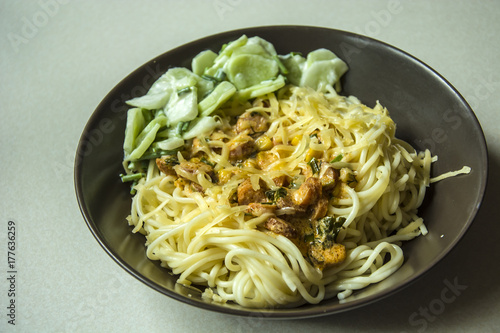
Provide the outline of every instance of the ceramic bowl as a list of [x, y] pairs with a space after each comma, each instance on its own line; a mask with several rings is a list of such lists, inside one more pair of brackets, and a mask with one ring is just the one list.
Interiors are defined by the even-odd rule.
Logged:
[[[479, 123], [466, 101], [449, 82], [431, 68], [414, 57], [388, 44], [352, 33], [324, 28], [303, 26], [267, 26], [225, 32], [187, 43], [152, 59], [126, 77], [113, 88], [96, 108], [84, 130], [76, 153], [74, 178], [77, 198], [84, 220], [102, 248], [126, 271], [148, 286], [169, 297], [208, 310], [244, 316], [257, 315], [264, 318], [304, 318], [346, 311], [378, 300], [402, 289], [436, 265], [461, 239], [472, 222], [483, 198], [487, 175], [487, 152], [484, 136]], [[420, 151], [428, 147], [440, 159], [433, 165], [432, 176], [467, 165], [473, 169], [470, 174], [432, 184], [420, 212], [429, 230], [425, 237], [419, 237], [403, 245], [405, 261], [401, 268], [389, 278], [355, 293], [344, 303], [331, 298], [315, 305], [305, 305], [291, 309], [247, 309], [235, 304], [218, 304], [203, 300], [196, 290], [176, 284], [176, 277], [156, 262], [148, 259], [145, 254], [145, 239], [143, 235], [133, 234], [125, 219], [130, 212], [131, 198], [128, 184], [121, 183], [119, 175], [122, 171], [122, 148], [127, 109], [126, 100], [144, 94], [155, 79], [171, 67], [180, 66], [189, 67], [192, 58], [202, 50], [211, 49], [217, 52], [222, 44], [236, 39], [242, 35], [262, 37], [272, 43], [280, 55], [293, 51], [306, 53], [318, 48], [330, 49], [346, 62], [350, 68], [342, 80], [342, 94], [356, 96], [368, 106], [374, 106], [377, 100], [388, 109], [397, 126], [396, 136], [408, 142]]]

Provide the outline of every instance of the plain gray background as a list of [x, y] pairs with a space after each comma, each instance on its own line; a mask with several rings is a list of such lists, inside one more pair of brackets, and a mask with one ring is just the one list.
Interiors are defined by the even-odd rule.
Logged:
[[[499, 115], [500, 67], [499, 54], [500, 1], [317, 1], [268, 1], [219, 0], [197, 1], [69, 1], [65, 0], [15, 1], [1, 0], [0, 5], [0, 97], [1, 111], [0, 132], [1, 143], [0, 258], [0, 300], [0, 332], [242, 332], [263, 331], [286, 332], [311, 331], [322, 332], [345, 331], [442, 332], [497, 331], [500, 327], [500, 290], [498, 282], [500, 248], [497, 204], [500, 160]], [[489, 146], [490, 176], [485, 201], [472, 227], [456, 248], [437, 266], [411, 286], [388, 298], [356, 310], [331, 316], [305, 320], [277, 321], [229, 316], [198, 309], [170, 299], [142, 284], [126, 273], [102, 250], [87, 228], [77, 205], [73, 182], [73, 162], [78, 141], [87, 121], [100, 101], [121, 79], [150, 59], [184, 43], [215, 33], [247, 27], [279, 24], [313, 25], [351, 31], [384, 41], [408, 52], [432, 67], [453, 84], [472, 106], [483, 128]], [[8, 325], [7, 234], [8, 221], [16, 222], [16, 326]]]

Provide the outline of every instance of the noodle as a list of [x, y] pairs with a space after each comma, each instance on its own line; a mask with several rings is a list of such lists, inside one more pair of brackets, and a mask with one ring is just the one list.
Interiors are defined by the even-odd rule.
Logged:
[[[435, 160], [428, 150], [419, 153], [407, 143], [395, 138], [395, 125], [385, 108], [378, 104], [373, 109], [361, 104], [356, 98], [339, 96], [332, 88], [325, 95], [309, 88], [287, 87], [278, 92], [257, 98], [245, 113], [264, 117], [270, 124], [260, 135], [272, 139], [272, 147], [237, 162], [231, 159], [232, 122], [221, 115], [222, 128], [203, 138], [194, 139], [188, 151], [176, 154], [180, 165], [176, 165], [172, 174], [160, 173], [154, 161], [149, 163], [147, 175], [136, 185], [129, 222], [134, 227], [133, 232], [145, 233], [148, 259], [159, 260], [177, 276], [179, 284], [205, 286], [203, 296], [220, 302], [235, 302], [246, 307], [289, 307], [307, 303], [315, 304], [326, 298], [337, 296], [339, 300], [344, 300], [355, 291], [382, 280], [394, 273], [403, 263], [402, 243], [427, 232], [424, 222], [417, 214], [429, 183], [470, 170], [465, 169], [430, 179], [430, 165]], [[275, 192], [280, 188], [273, 180], [283, 175], [297, 183], [294, 191], [310, 177], [320, 177], [309, 174], [313, 157], [334, 169], [342, 180], [329, 197], [326, 214], [342, 222], [335, 241], [346, 248], [345, 258], [337, 264], [317, 267], [294, 240], [264, 227], [270, 216], [288, 217], [291, 209], [285, 207], [270, 213], [251, 216], [246, 206], [234, 200], [243, 181], [249, 179], [253, 192], [263, 187]], [[213, 165], [213, 173], [181, 168], [184, 163], [201, 154]]]

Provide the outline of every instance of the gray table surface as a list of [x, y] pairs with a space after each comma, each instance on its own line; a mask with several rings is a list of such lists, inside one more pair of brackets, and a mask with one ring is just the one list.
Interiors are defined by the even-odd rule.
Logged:
[[[189, 1], [70, 1], [64, 0], [16, 1], [0, 0], [0, 71], [1, 137], [0, 264], [0, 332], [203, 332], [243, 332], [262, 331], [285, 332], [311, 331], [322, 332], [345, 331], [443, 332], [496, 331], [500, 330], [499, 241], [498, 211], [500, 152], [500, 98], [499, 21], [500, 1], [317, 1], [251, 1], [229, 0]], [[472, 227], [456, 248], [431, 271], [409, 287], [388, 298], [362, 308], [332, 316], [304, 320], [284, 321], [237, 317], [201, 310], [170, 299], [144, 285], [124, 272], [100, 247], [87, 228], [77, 205], [73, 182], [73, 163], [77, 144], [85, 124], [100, 101], [122, 78], [150, 59], [186, 42], [211, 34], [239, 28], [277, 24], [293, 24], [322, 26], [355, 32], [384, 41], [408, 52], [428, 64], [451, 82], [472, 106], [483, 128], [489, 147], [490, 179], [484, 203]], [[16, 222], [16, 235], [15, 326], [8, 323], [9, 290], [7, 248], [8, 221]], [[450, 283], [458, 285], [455, 298], [443, 301], [443, 291]]]

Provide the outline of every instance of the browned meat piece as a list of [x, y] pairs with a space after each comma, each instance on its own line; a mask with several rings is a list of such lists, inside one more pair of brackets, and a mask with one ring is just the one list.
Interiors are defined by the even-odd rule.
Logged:
[[234, 161], [236, 160], [240, 160], [244, 159], [253, 153], [256, 149], [255, 142], [252, 137], [245, 134], [239, 135], [232, 139], [227, 143], [229, 148], [229, 159]]
[[201, 162], [196, 159], [192, 159], [191, 161], [183, 161], [175, 168], [177, 175], [182, 177], [184, 176], [189, 179], [196, 175], [200, 173], [204, 173], [208, 175], [214, 182], [215, 178], [215, 174], [212, 166], [205, 163]]
[[237, 170], [220, 169], [217, 173], [217, 180], [219, 185], [222, 185], [226, 183], [230, 180], [233, 175], [237, 174]]
[[345, 167], [340, 170], [340, 174], [339, 178], [340, 180], [348, 185], [353, 188], [357, 185], [357, 181], [356, 177], [354, 173], [351, 169]]
[[203, 193], [204, 191], [202, 186], [194, 182], [188, 180], [184, 178], [179, 178], [174, 181], [174, 185], [179, 188], [184, 190], [190, 193], [195, 192]]
[[179, 168], [188, 173], [192, 174], [196, 174], [202, 172], [208, 173], [213, 172], [213, 167], [205, 163], [196, 161], [184, 161], [179, 164]]
[[270, 151], [262, 151], [257, 154], [256, 160], [257, 164], [260, 168], [260, 169], [265, 170], [269, 165], [273, 163], [279, 159], [280, 158]]
[[176, 175], [175, 171], [173, 167], [179, 163], [176, 156], [172, 155], [167, 155], [156, 159], [156, 164], [159, 170], [165, 174], [168, 175]]
[[330, 190], [334, 188], [339, 178], [339, 172], [328, 164], [329, 163], [322, 163], [319, 178], [324, 190]]
[[183, 188], [187, 185], [189, 181], [183, 178], [178, 178], [174, 181], [174, 185], [177, 187], [182, 189]]
[[282, 235], [290, 239], [296, 238], [297, 236], [297, 232], [293, 226], [288, 222], [284, 220], [277, 217], [270, 217], [263, 225], [265, 228], [271, 231], [276, 234]]
[[300, 206], [307, 206], [314, 203], [321, 197], [322, 193], [322, 188], [321, 183], [318, 178], [313, 177], [309, 177], [292, 195], [292, 199], [294, 203]]
[[259, 184], [261, 189], [255, 190], [253, 188], [250, 179], [247, 179], [240, 183], [237, 189], [237, 196], [239, 205], [247, 205], [250, 203], [258, 203], [266, 201], [265, 188], [265, 183], [261, 180]]
[[261, 203], [251, 202], [250, 204], [249, 202], [246, 212], [254, 216], [260, 216], [264, 214], [274, 213], [276, 209], [276, 205], [270, 204], [265, 204]]
[[308, 256], [312, 264], [316, 267], [322, 269], [327, 266], [333, 265], [344, 261], [346, 257], [346, 251], [344, 245], [335, 243], [330, 247], [325, 248], [323, 244], [319, 242], [314, 243], [309, 247]]
[[304, 206], [300, 206], [294, 203], [292, 199], [290, 194], [286, 195], [288, 196], [278, 198], [276, 201], [276, 205], [278, 209], [280, 209], [288, 215], [293, 214], [301, 214], [306, 213], [308, 207]]
[[329, 200], [327, 197], [323, 196], [312, 206], [310, 218], [312, 220], [316, 220], [325, 217], [328, 211], [328, 208]]
[[244, 132], [249, 134], [260, 133], [264, 132], [268, 130], [269, 126], [267, 119], [258, 112], [246, 112], [239, 117], [235, 126], [235, 128], [237, 133], [242, 133]]
[[303, 175], [307, 178], [313, 177], [313, 173], [311, 167], [309, 165], [305, 164], [304, 165], [299, 167], [301, 167], [301, 174]]
[[276, 186], [281, 187], [288, 187], [290, 183], [290, 180], [288, 176], [287, 175], [283, 175], [278, 177], [273, 178], [273, 182], [274, 182]]

